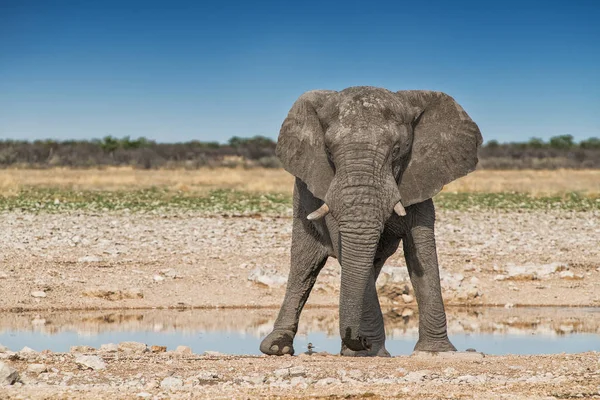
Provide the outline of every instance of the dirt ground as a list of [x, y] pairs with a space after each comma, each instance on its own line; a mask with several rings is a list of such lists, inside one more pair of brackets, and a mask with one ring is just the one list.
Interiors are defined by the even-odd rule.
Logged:
[[[82, 309], [160, 307], [278, 307], [283, 297], [289, 262], [291, 220], [287, 218], [216, 218], [186, 213], [176, 214], [81, 213], [41, 214], [12, 212], [1, 214], [0, 283], [4, 290], [0, 300], [0, 310]], [[517, 306], [529, 305], [600, 306], [600, 220], [597, 212], [474, 212], [440, 211], [438, 215], [436, 233], [445, 299], [448, 304]], [[403, 256], [401, 250], [387, 261], [379, 281], [382, 304], [391, 305], [414, 305]], [[309, 305], [335, 306], [338, 300], [340, 268], [336, 260], [330, 259], [320, 276], [309, 300]]]
[[[1, 214], [0, 253], [0, 322], [33, 319], [25, 310], [48, 316], [57, 310], [87, 309], [102, 314], [102, 310], [117, 309], [126, 314], [160, 312], [130, 310], [135, 308], [250, 307], [278, 307], [283, 297], [289, 262], [291, 219], [270, 217], [242, 218], [210, 217], [192, 213], [38, 213], [6, 212]], [[389, 359], [354, 359], [320, 355], [274, 358], [270, 357], [152, 353], [102, 352], [89, 349], [82, 352], [105, 363], [105, 368], [90, 369], [77, 362], [78, 353], [0, 352], [0, 361], [20, 372], [21, 382], [0, 389], [0, 398], [361, 398], [582, 398], [600, 397], [600, 355], [595, 352], [541, 356], [480, 356], [471, 352], [445, 359], [430, 356], [396, 357]], [[444, 296], [450, 309], [461, 306], [499, 305], [504, 311], [520, 306], [600, 306], [600, 215], [595, 212], [481, 212], [439, 211], [437, 223], [437, 238]], [[401, 251], [389, 259], [380, 279], [381, 303], [396, 311], [386, 314], [386, 323], [416, 307]], [[506, 327], [563, 329], [577, 324], [586, 332], [598, 333], [598, 318], [572, 319], [567, 310], [561, 315], [536, 316], [525, 320], [506, 319]], [[308, 305], [336, 307], [339, 294], [339, 264], [331, 259], [320, 275]], [[498, 323], [484, 323], [470, 311], [449, 315], [450, 332], [480, 323], [482, 329], [500, 329]], [[242, 324], [265, 323], [264, 310], [235, 310]], [[139, 318], [121, 319], [122, 323], [141, 323]], [[93, 319], [86, 318], [87, 324], [101, 324]], [[337, 328], [335, 321], [329, 321], [333, 333]], [[267, 323], [272, 320], [273, 310], [268, 311]]]

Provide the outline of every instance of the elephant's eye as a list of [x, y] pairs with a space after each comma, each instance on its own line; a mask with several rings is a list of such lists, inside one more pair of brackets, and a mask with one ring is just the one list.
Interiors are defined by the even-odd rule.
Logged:
[[397, 158], [400, 152], [400, 146], [395, 146], [392, 152], [392, 154], [393, 158]]

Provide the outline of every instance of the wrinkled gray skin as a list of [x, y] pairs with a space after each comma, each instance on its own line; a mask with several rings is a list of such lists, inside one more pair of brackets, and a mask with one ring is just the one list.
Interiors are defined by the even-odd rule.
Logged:
[[[419, 338], [414, 350], [429, 351], [456, 351], [447, 336], [446, 317], [442, 299], [434, 233], [435, 210], [431, 198], [447, 183], [474, 170], [477, 163], [477, 150], [482, 140], [478, 127], [452, 98], [440, 92], [422, 91], [400, 91], [395, 93], [375, 87], [353, 87], [340, 91], [313, 91], [303, 94], [294, 104], [282, 126], [277, 145], [277, 153], [287, 171], [296, 176], [293, 205], [293, 227], [291, 251], [291, 267], [285, 297], [273, 330], [262, 342], [260, 348], [263, 353], [273, 355], [294, 354], [293, 340], [298, 328], [299, 316], [320, 271], [329, 257], [336, 257], [341, 264], [340, 318], [341, 354], [352, 356], [386, 356], [384, 324], [375, 284], [378, 275], [387, 258], [395, 252], [402, 240], [408, 268], [419, 308]], [[310, 221], [306, 217], [326, 203], [330, 213], [319, 219]], [[400, 200], [407, 214], [401, 217], [393, 209]]]

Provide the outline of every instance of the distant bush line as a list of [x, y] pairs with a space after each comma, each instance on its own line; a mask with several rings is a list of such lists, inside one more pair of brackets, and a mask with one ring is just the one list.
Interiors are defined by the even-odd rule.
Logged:
[[[163, 168], [181, 168], [196, 169], [202, 167], [261, 167], [274, 168], [282, 166], [275, 155], [276, 142], [269, 138], [261, 136], [249, 138], [233, 137], [226, 143], [191, 141], [183, 143], [159, 143], [143, 138], [133, 139], [129, 137], [119, 138], [108, 136], [102, 139], [85, 141], [69, 140], [65, 141], [45, 140], [28, 141], [8, 140], [0, 140], [0, 168], [13, 167], [41, 168], [56, 167], [72, 167], [129, 166], [146, 169]], [[600, 169], [600, 139], [592, 138], [576, 143], [571, 135], [554, 136], [547, 142], [535, 137], [526, 142], [500, 143], [494, 140], [484, 143], [479, 154], [479, 169], [556, 169], [560, 168], [581, 169]]]

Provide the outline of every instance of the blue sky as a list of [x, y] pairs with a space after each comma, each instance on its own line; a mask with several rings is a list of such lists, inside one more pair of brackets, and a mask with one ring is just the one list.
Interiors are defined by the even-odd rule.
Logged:
[[232, 136], [264, 135], [275, 138], [289, 108], [302, 92], [313, 89], [340, 89], [356, 85], [382, 86], [391, 90], [426, 89], [445, 91], [456, 99], [479, 125], [486, 140], [517, 141], [571, 133], [578, 140], [600, 134], [600, 1], [350, 1], [160, 1], [56, 1], [0, 0], [0, 139], [83, 139], [107, 136], [142, 136], [162, 142], [197, 140], [225, 141]]

